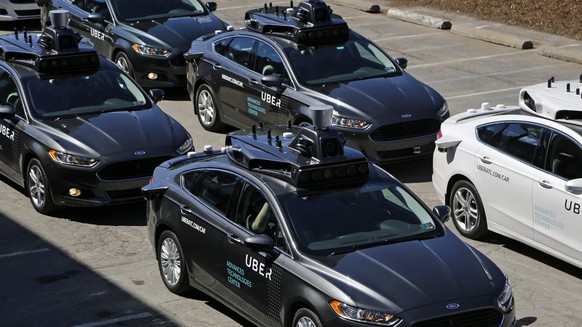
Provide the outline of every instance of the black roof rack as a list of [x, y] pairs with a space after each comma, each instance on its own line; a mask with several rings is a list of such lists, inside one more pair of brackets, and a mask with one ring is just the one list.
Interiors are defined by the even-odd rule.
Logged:
[[17, 62], [31, 67], [40, 73], [45, 73], [56, 74], [61, 73], [93, 71], [99, 69], [99, 58], [97, 53], [94, 48], [79, 44], [80, 36], [67, 26], [68, 18], [68, 12], [64, 10], [54, 10], [50, 12], [52, 25], [45, 28], [41, 33], [24, 31], [20, 33], [15, 29], [14, 33], [10, 35], [5, 35], [0, 38], [0, 58], [9, 61]]
[[293, 41], [298, 44], [310, 44], [333, 43], [342, 42], [348, 39], [349, 35], [349, 28], [346, 22], [338, 15], [333, 14], [331, 9], [324, 1], [318, 0], [307, 0], [302, 2], [295, 8], [291, 0], [289, 7], [282, 7], [269, 5], [265, 4], [263, 8], [247, 11], [245, 15], [245, 26], [250, 30], [261, 33], [282, 37]]

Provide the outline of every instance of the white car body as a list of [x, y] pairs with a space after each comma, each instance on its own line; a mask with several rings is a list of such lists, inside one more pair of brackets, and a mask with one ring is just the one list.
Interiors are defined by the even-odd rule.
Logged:
[[[582, 88], [582, 83], [573, 81], [569, 92], [564, 93], [566, 83], [555, 83], [551, 80], [545, 88], [540, 84], [520, 91], [520, 107], [506, 107], [502, 105], [491, 108], [485, 103], [480, 110], [471, 109], [466, 112], [451, 117], [441, 125], [441, 131], [433, 157], [433, 184], [440, 200], [452, 207], [455, 226], [465, 236], [475, 238], [483, 236], [485, 231], [492, 231], [527, 244], [551, 255], [582, 268], [582, 158], [582, 110], [576, 107], [582, 105], [581, 94], [576, 88]], [[493, 127], [496, 123], [498, 127], [509, 126], [497, 130]], [[572, 93], [577, 98], [578, 104], [574, 103]]]
[[0, 2], [0, 21], [10, 21], [30, 19], [40, 19], [40, 9], [35, 0], [4, 0]]

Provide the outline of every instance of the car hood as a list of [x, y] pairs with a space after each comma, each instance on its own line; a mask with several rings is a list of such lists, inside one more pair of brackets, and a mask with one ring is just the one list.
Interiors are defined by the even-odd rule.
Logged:
[[185, 51], [189, 48], [193, 40], [198, 37], [215, 31], [224, 29], [224, 23], [219, 19], [213, 15], [203, 15], [205, 16], [183, 17], [179, 17], [164, 19], [142, 21], [129, 24], [132, 27], [138, 30], [140, 39], [149, 45], [154, 45], [171, 48], [179, 48]]
[[413, 115], [409, 118], [416, 119], [427, 117], [436, 117], [438, 110], [442, 107], [444, 100], [440, 94], [430, 87], [422, 83], [406, 73], [399, 76], [374, 78], [352, 81], [312, 88], [311, 89], [321, 94], [320, 100], [333, 103], [334, 107], [341, 115], [351, 118], [361, 118], [368, 119], [386, 117], [401, 117], [405, 115]]
[[317, 261], [326, 268], [320, 270], [314, 267], [325, 279], [329, 280], [360, 306], [378, 310], [396, 313], [423, 306], [442, 302], [447, 303], [479, 296], [494, 295], [496, 290], [502, 290], [500, 284], [505, 282], [505, 276], [492, 262], [449, 232], [447, 236], [428, 240], [403, 242], [360, 250], [346, 254], [329, 256]]
[[60, 139], [60, 143], [65, 150], [80, 154], [102, 155], [110, 155], [118, 153], [144, 151], [146, 156], [160, 151], [167, 155], [168, 151], [175, 151], [186, 139], [187, 133], [181, 125], [160, 110], [152, 109], [110, 112], [93, 115], [86, 115], [46, 122], [45, 124], [62, 133], [55, 133]]

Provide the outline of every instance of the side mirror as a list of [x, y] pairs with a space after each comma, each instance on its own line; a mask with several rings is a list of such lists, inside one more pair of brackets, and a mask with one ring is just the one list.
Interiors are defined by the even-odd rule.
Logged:
[[13, 116], [14, 114], [14, 110], [12, 106], [10, 105], [0, 105], [0, 116], [5, 117]]
[[164, 91], [160, 89], [151, 89], [150, 91], [149, 89], [149, 94], [154, 103], [156, 103], [156, 104], [164, 98]]
[[266, 252], [268, 253], [273, 251], [275, 245], [273, 239], [267, 235], [263, 234], [253, 235], [249, 236], [244, 239], [244, 245], [253, 251], [258, 252]]
[[212, 12], [216, 10], [217, 8], [217, 3], [215, 2], [207, 2], [206, 5], [209, 11]]
[[262, 77], [261, 79], [261, 83], [266, 86], [270, 87], [274, 87], [279, 88], [282, 84], [282, 80], [280, 76], [273, 74], [269, 75], [267, 75]]
[[403, 70], [407, 68], [408, 60], [405, 58], [396, 58], [395, 60], [396, 62]]
[[432, 210], [439, 220], [444, 223], [447, 222], [450, 217], [451, 210], [449, 206], [443, 205], [436, 205]]
[[577, 178], [579, 179], [573, 179], [566, 182], [565, 187], [566, 191], [567, 191], [576, 195], [578, 195], [582, 194], [582, 178]]
[[142, 195], [143, 193], [145, 199], [153, 199], [157, 197], [161, 197], [167, 190], [168, 188], [167, 186], [159, 187], [151, 186], [153, 185], [149, 184], [142, 187]]
[[91, 22], [91, 23], [104, 25], [105, 23], [105, 19], [103, 15], [101, 14], [96, 13], [92, 13], [87, 16], [87, 21]]

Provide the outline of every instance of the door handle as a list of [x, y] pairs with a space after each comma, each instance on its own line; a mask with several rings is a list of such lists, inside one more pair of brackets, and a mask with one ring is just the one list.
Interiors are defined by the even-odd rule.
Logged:
[[485, 164], [491, 164], [492, 162], [489, 157], [485, 156], [484, 156], [480, 158], [480, 161]]
[[241, 239], [239, 237], [232, 233], [228, 233], [227, 236], [229, 243], [234, 244], [241, 244], [243, 243]]
[[553, 187], [550, 182], [549, 182], [545, 180], [542, 181], [541, 182], [540, 180], [539, 185], [542, 187], [546, 189], [552, 189]]
[[193, 212], [189, 207], [185, 206], [181, 205], [183, 206], [180, 206], [180, 210], [181, 214], [185, 215], [189, 214], [189, 215], [193, 214]]
[[260, 82], [254, 79], [250, 79], [249, 82], [251, 85], [258, 85], [259, 83]]
[[217, 63], [212, 65], [213, 70], [217, 70], [222, 68], [223, 67], [219, 64]]

